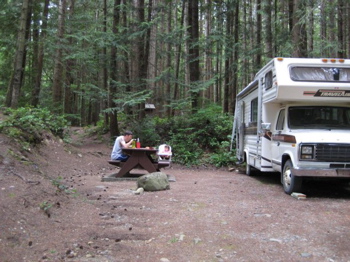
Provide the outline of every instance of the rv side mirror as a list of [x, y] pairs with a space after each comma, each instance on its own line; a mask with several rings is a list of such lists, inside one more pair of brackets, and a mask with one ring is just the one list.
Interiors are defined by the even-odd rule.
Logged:
[[271, 125], [271, 123], [262, 123], [261, 126], [262, 130], [266, 131], [270, 131]]

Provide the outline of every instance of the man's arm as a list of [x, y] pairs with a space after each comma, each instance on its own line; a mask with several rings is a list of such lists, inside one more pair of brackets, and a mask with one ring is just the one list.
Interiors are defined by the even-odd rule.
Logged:
[[132, 138], [129, 142], [125, 142], [124, 138], [121, 142], [122, 147], [125, 148], [129, 148], [133, 140]]

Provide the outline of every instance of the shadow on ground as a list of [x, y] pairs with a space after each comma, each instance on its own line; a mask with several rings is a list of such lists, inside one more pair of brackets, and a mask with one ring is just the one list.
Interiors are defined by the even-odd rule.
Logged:
[[[303, 181], [303, 186], [301, 192], [302, 193], [306, 194], [308, 198], [329, 198], [350, 199], [350, 179], [338, 179], [322, 178], [324, 179], [318, 178], [305, 178]], [[273, 185], [281, 185], [281, 191], [283, 192], [282, 184], [280, 182], [280, 173], [264, 173], [257, 171], [255, 171], [253, 176], [249, 178], [255, 179], [264, 184]]]
[[350, 181], [347, 179], [306, 179], [303, 182], [303, 192], [310, 198], [333, 198], [346, 199], [350, 199]]

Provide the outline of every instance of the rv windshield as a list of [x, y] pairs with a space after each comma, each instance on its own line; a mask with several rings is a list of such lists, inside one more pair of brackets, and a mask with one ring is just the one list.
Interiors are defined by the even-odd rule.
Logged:
[[288, 122], [289, 128], [294, 129], [318, 129], [322, 128], [329, 129], [350, 129], [350, 107], [343, 107], [321, 106], [302, 106], [300, 107], [289, 107], [288, 114]]

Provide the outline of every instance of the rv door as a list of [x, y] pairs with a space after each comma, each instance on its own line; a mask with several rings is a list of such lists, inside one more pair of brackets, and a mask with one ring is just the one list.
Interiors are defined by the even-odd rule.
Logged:
[[273, 169], [277, 171], [281, 171], [282, 159], [280, 155], [280, 145], [283, 139], [283, 132], [285, 120], [285, 110], [284, 108], [279, 111], [277, 122], [275, 127], [272, 127], [272, 133], [271, 154], [272, 160], [271, 162]]
[[244, 101], [241, 101], [239, 107], [240, 105], [240, 111], [239, 120], [237, 123], [237, 128], [238, 130], [237, 135], [237, 139], [236, 143], [237, 143], [238, 158], [240, 161], [244, 161], [244, 151], [245, 127], [245, 123], [244, 118], [245, 112]]

